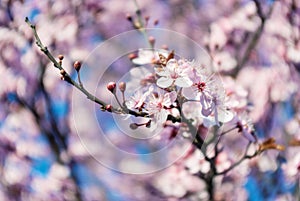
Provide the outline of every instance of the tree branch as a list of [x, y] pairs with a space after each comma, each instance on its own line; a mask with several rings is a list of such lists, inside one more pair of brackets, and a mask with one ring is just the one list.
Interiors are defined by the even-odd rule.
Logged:
[[237, 65], [233, 73], [234, 77], [235, 76], [238, 74], [239, 70], [243, 68], [243, 67], [249, 59], [251, 53], [256, 46], [263, 32], [265, 25], [266, 20], [269, 18], [272, 13], [274, 6], [275, 2], [272, 4], [267, 14], [265, 15], [264, 15], [262, 10], [261, 3], [260, 4], [259, 0], [253, 0], [256, 6], [257, 10], [257, 14], [261, 20], [261, 24], [260, 25], [252, 37], [246, 48], [246, 50], [242, 58], [239, 60]]

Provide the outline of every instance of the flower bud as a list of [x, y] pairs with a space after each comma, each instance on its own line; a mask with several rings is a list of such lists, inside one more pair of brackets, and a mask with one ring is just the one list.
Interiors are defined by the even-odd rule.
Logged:
[[64, 56], [60, 54], [59, 56], [58, 54], [58, 58], [61, 62], [64, 58]]
[[114, 82], [109, 82], [107, 85], [107, 89], [112, 93], [114, 94], [116, 91], [116, 83]]
[[120, 82], [119, 84], [119, 88], [121, 92], [125, 92], [126, 88], [126, 83], [124, 82]]
[[75, 70], [78, 72], [79, 71], [81, 67], [81, 63], [79, 61], [75, 61], [73, 67], [74, 65]]

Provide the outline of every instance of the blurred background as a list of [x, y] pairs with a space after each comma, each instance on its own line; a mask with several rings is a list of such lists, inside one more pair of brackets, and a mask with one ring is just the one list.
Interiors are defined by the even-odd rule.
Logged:
[[[186, 171], [186, 167], [194, 164], [206, 168], [196, 156], [182, 165], [175, 164], [157, 173], [142, 175], [123, 174], [109, 169], [99, 164], [82, 144], [72, 117], [73, 110], [81, 114], [83, 120], [79, 128], [90, 149], [96, 148], [100, 146], [95, 137], [97, 133], [96, 125], [91, 119], [94, 114], [85, 113], [80, 107], [72, 107], [72, 87], [60, 79], [59, 73], [36, 46], [32, 31], [24, 21], [26, 15], [35, 25], [42, 41], [56, 57], [60, 54], [64, 55], [63, 65], [74, 78], [76, 74], [72, 67], [75, 60], [85, 60], [93, 49], [102, 42], [125, 31], [133, 30], [134, 26], [128, 19], [128, 14], [137, 20], [136, 11], [140, 9], [143, 20], [148, 28], [163, 28], [178, 32], [187, 36], [204, 48], [212, 58], [214, 70], [220, 74], [227, 94], [235, 94], [230, 96], [232, 107], [236, 110], [247, 106], [259, 139], [273, 138], [287, 148], [283, 151], [271, 150], [253, 159], [245, 161], [227, 174], [217, 177], [215, 181], [215, 200], [248, 200], [252, 201], [267, 200], [300, 200], [300, 101], [299, 86], [300, 64], [300, 0], [226, 0], [151, 0], [147, 1], [121, 0], [0, 0], [0, 7], [0, 190], [0, 200], [46, 200], [128, 201], [187, 200], [208, 200], [205, 184], [200, 179]], [[221, 168], [234, 161], [242, 154], [245, 148], [238, 135], [232, 135], [227, 139], [231, 149], [226, 149], [217, 162]], [[120, 146], [143, 152], [143, 147], [133, 147], [125, 142], [107, 118], [111, 114], [99, 114], [99, 121], [103, 120], [111, 139]], [[115, 62], [110, 70], [108, 80], [116, 75], [120, 76], [131, 68], [131, 62]], [[108, 94], [104, 82], [99, 84], [96, 94], [104, 97]], [[90, 69], [82, 69], [83, 80], [88, 86]], [[103, 157], [110, 159], [115, 156], [103, 150]]]

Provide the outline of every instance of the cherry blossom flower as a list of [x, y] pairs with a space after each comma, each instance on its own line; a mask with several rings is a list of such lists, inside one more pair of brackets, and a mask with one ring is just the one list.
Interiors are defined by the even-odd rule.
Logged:
[[156, 74], [160, 76], [160, 77], [157, 81], [157, 85], [162, 88], [167, 88], [171, 86], [173, 84], [180, 87], [188, 87], [192, 85], [192, 82], [189, 76], [191, 69], [191, 63], [185, 60], [182, 60], [170, 59], [167, 63], [165, 67], [160, 68], [156, 68]]
[[225, 52], [221, 52], [214, 55], [214, 67], [215, 71], [229, 71], [233, 69], [237, 66], [237, 61], [229, 54], [231, 53]]
[[214, 112], [205, 118], [204, 119], [204, 124], [206, 127], [210, 127], [215, 125], [220, 126], [220, 122], [223, 123], [224, 123], [228, 122], [232, 120], [234, 116], [234, 113], [231, 111], [229, 109], [225, 102], [225, 92], [223, 89], [219, 89], [212, 94], [212, 98], [213, 97], [210, 103], [210, 110]]
[[140, 110], [144, 107], [145, 101], [147, 97], [150, 93], [149, 91], [144, 92], [144, 93], [140, 90], [139, 90], [135, 92], [134, 95], [129, 98], [130, 99], [126, 101], [126, 106], [131, 109], [136, 109]]
[[204, 118], [204, 124], [208, 127], [215, 125], [219, 125], [219, 121], [222, 122], [228, 122], [233, 118], [233, 114], [229, 112], [224, 104], [225, 94], [224, 90], [219, 88], [221, 87], [216, 81], [213, 77], [213, 75], [207, 76], [202, 75], [197, 77], [193, 78], [194, 83], [191, 87], [183, 88], [182, 92], [183, 96], [190, 100], [195, 101], [199, 101], [201, 104], [201, 113]]
[[212, 106], [212, 98], [213, 100], [212, 93], [213, 93], [212, 90], [211, 86], [214, 81], [212, 78], [212, 76], [208, 77], [204, 76], [199, 76], [193, 79], [194, 82], [192, 86], [190, 87], [184, 88], [182, 91], [183, 96], [185, 97], [189, 100], [196, 100], [200, 101], [202, 108], [201, 107], [201, 112], [203, 116], [207, 116], [211, 114], [213, 109]]
[[217, 23], [213, 23], [210, 27], [210, 35], [205, 37], [204, 40], [205, 44], [208, 46], [211, 51], [215, 51], [215, 50], [223, 47], [226, 43], [228, 39], [228, 38], [225, 32], [221, 26]]
[[173, 91], [169, 93], [163, 93], [163, 92], [159, 90], [158, 92], [152, 92], [152, 94], [150, 94], [148, 98], [149, 100], [147, 105], [146, 106], [147, 111], [149, 112], [150, 116], [152, 116], [155, 122], [157, 122], [164, 123], [167, 119], [168, 114], [170, 113], [169, 110], [170, 108], [171, 110], [171, 106], [175, 104], [175, 101], [177, 97], [177, 93], [174, 91]]

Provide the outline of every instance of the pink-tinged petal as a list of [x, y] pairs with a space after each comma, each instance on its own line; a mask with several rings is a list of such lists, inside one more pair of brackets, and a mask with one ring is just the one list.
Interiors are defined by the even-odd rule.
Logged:
[[193, 82], [187, 77], [180, 77], [175, 80], [175, 85], [181, 87], [185, 88], [188, 87], [192, 86]]
[[190, 100], [194, 100], [197, 99], [198, 91], [195, 87], [191, 86], [193, 87], [187, 87], [182, 89], [182, 95], [186, 98]]
[[177, 97], [177, 93], [174, 91], [173, 91], [169, 93], [169, 96], [172, 104], [176, 101]]
[[178, 64], [176, 59], [171, 59], [167, 62], [166, 67], [167, 68], [172, 70], [178, 67]]
[[172, 85], [173, 81], [174, 80], [164, 77], [162, 77], [157, 80], [157, 85], [162, 88], [166, 88]]
[[154, 122], [159, 123], [157, 124], [161, 124], [165, 123], [165, 120], [166, 122], [168, 116], [168, 112], [166, 110], [162, 109], [161, 111], [155, 114], [154, 115]]
[[175, 101], [177, 97], [177, 93], [175, 91], [171, 91], [173, 92], [167, 93], [165, 94], [163, 99], [164, 101], [163, 100], [163, 105], [167, 106], [168, 107], [172, 105]]

